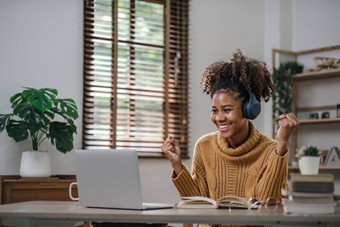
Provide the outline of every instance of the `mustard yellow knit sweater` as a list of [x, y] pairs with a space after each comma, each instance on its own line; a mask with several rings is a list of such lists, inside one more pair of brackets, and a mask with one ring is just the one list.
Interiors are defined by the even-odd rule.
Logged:
[[204, 136], [197, 141], [193, 158], [192, 171], [191, 176], [185, 165], [178, 177], [173, 171], [172, 179], [181, 196], [202, 196], [209, 197], [215, 200], [224, 195], [231, 195], [249, 198], [254, 198], [263, 201], [270, 197], [281, 199], [281, 188], [287, 186], [288, 158], [288, 152], [283, 156], [278, 156], [275, 152], [277, 146], [277, 142], [260, 133], [250, 121], [250, 136], [244, 143], [235, 149], [229, 147], [228, 142], [219, 135], [219, 132], [212, 133]]

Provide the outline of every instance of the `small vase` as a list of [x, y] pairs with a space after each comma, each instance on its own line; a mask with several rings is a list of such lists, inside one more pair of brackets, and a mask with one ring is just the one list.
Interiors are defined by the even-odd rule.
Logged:
[[21, 158], [20, 169], [20, 176], [23, 177], [50, 177], [51, 175], [51, 167], [50, 156], [48, 152], [49, 151], [24, 151], [22, 154]]
[[317, 157], [311, 156], [302, 156], [299, 160], [299, 167], [301, 174], [310, 175], [317, 175], [319, 172], [319, 168], [320, 158], [318, 155]]

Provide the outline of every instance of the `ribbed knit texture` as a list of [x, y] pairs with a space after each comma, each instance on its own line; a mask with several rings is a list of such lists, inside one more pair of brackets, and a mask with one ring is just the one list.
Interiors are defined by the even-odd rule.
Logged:
[[287, 188], [288, 156], [289, 151], [283, 156], [278, 156], [275, 151], [277, 146], [277, 142], [260, 133], [250, 121], [250, 136], [243, 144], [234, 149], [230, 147], [227, 141], [220, 136], [219, 132], [211, 133], [200, 138], [197, 142], [196, 142], [191, 175], [185, 165], [178, 177], [173, 171], [172, 179], [181, 196], [202, 196], [209, 197], [215, 200], [225, 195], [229, 195], [250, 198], [255, 198], [263, 202], [268, 198], [273, 197], [281, 199], [281, 188]]

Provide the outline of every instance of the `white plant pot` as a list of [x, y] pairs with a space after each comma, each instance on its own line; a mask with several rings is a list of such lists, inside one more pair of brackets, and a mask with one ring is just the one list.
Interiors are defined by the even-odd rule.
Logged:
[[306, 156], [302, 156], [299, 160], [299, 167], [301, 174], [310, 175], [315, 175], [319, 173], [319, 171], [320, 157]]
[[23, 177], [50, 177], [51, 175], [51, 167], [50, 156], [48, 152], [49, 151], [24, 151], [22, 154], [21, 158], [20, 171], [20, 176]]

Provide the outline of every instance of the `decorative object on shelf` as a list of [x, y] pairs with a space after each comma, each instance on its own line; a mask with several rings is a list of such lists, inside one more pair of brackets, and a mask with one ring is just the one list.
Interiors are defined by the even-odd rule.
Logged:
[[324, 163], [329, 152], [329, 150], [322, 150], [318, 151], [320, 152], [320, 165], [323, 166], [324, 166]]
[[277, 121], [280, 115], [286, 113], [292, 112], [293, 91], [293, 87], [292, 78], [294, 74], [301, 73], [304, 67], [296, 62], [286, 62], [280, 64], [278, 69], [274, 68], [273, 81], [276, 87], [277, 92], [273, 95], [273, 118]]
[[328, 112], [323, 112], [322, 115], [322, 119], [326, 119], [330, 118], [330, 112], [326, 111]]
[[338, 59], [330, 57], [314, 57], [314, 61], [316, 66], [313, 68], [309, 70], [312, 71], [316, 71], [316, 72], [324, 70], [324, 69], [329, 70], [335, 69], [339, 68], [339, 65], [340, 59]]
[[335, 147], [332, 147], [330, 151], [329, 151], [327, 156], [324, 162], [324, 165], [327, 166], [340, 166], [340, 151], [338, 147], [334, 146]]
[[316, 146], [302, 146], [297, 152], [296, 156], [298, 159], [299, 167], [301, 174], [318, 174], [319, 170], [320, 160], [320, 152]]
[[309, 115], [309, 119], [319, 119], [319, 116], [317, 112], [313, 113], [310, 113]]
[[[48, 175], [48, 173], [36, 173], [35, 176], [30, 173], [24, 173], [25, 169], [35, 168], [32, 159], [36, 159], [40, 164], [42, 160], [45, 160], [45, 170], [49, 165], [49, 158], [41, 158], [41, 155], [48, 154], [48, 152], [39, 152], [39, 154], [33, 154], [35, 151], [39, 151], [39, 147], [44, 140], [49, 139], [52, 145], [55, 145], [57, 150], [63, 153], [73, 150], [73, 135], [78, 131], [74, 122], [78, 117], [78, 112], [77, 107], [73, 99], [57, 99], [58, 92], [56, 89], [46, 88], [37, 89], [25, 87], [23, 91], [14, 95], [10, 98], [12, 113], [6, 114], [0, 114], [0, 133], [6, 129], [9, 136], [13, 138], [17, 142], [19, 142], [30, 138], [32, 142], [32, 149], [34, 152], [23, 152], [21, 161], [24, 165], [20, 171], [23, 175], [33, 177], [39, 177]], [[27, 167], [27, 163], [32, 163], [32, 167]], [[54, 120], [57, 116], [62, 121]], [[31, 160], [31, 161], [24, 160], [27, 158]]]

